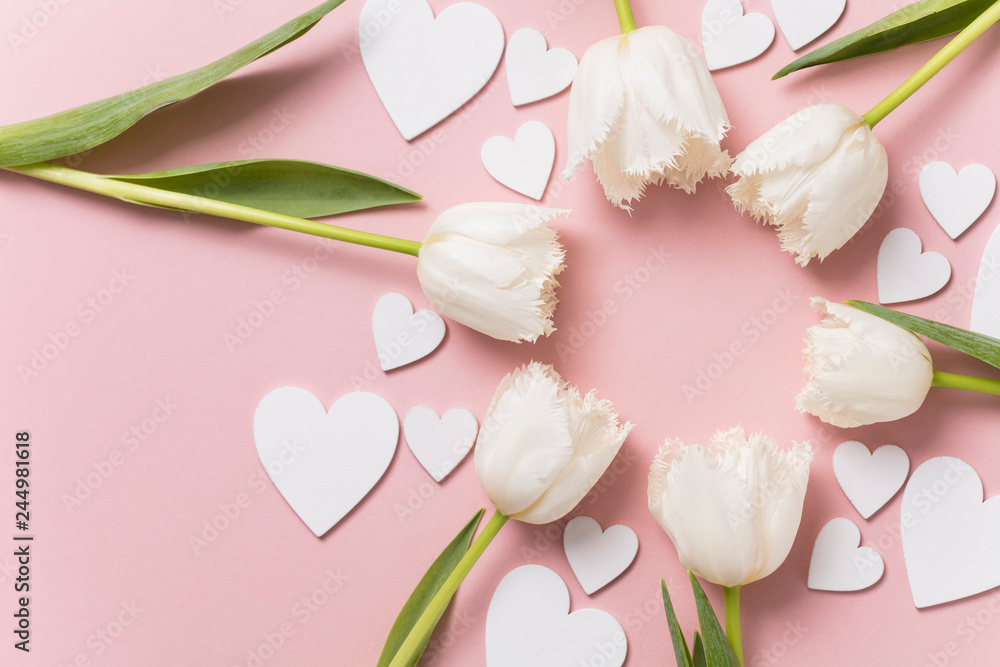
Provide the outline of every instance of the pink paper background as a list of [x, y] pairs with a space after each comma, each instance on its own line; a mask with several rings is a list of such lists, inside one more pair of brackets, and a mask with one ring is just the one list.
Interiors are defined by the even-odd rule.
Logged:
[[[398, 290], [426, 308], [411, 258], [338, 244], [326, 261], [314, 262], [317, 240], [286, 232], [141, 208], [0, 172], [0, 333], [3, 346], [0, 425], [8, 463], [0, 474], [4, 545], [13, 534], [13, 433], [32, 433], [32, 653], [12, 649], [12, 547], [0, 546], [0, 663], [15, 665], [250, 665], [269, 634], [292, 630], [263, 665], [373, 665], [394, 616], [431, 560], [475, 510], [487, 502], [468, 460], [439, 486], [422, 470], [402, 440], [387, 474], [364, 501], [323, 539], [314, 538], [266, 478], [252, 442], [252, 411], [268, 391], [287, 384], [307, 388], [328, 405], [358, 386], [386, 397], [401, 417], [414, 405], [469, 408], [481, 418], [500, 377], [530, 359], [554, 363], [567, 379], [610, 400], [636, 427], [612, 471], [577, 511], [637, 530], [640, 554], [625, 576], [588, 598], [567, 566], [561, 545], [562, 524], [507, 526], [459, 592], [422, 665], [483, 665], [485, 616], [492, 591], [510, 569], [531, 562], [550, 566], [567, 581], [574, 609], [594, 607], [611, 612], [627, 630], [630, 666], [673, 663], [658, 590], [661, 576], [670, 583], [683, 626], [692, 633], [697, 617], [673, 547], [645, 508], [647, 465], [665, 435], [704, 443], [715, 429], [740, 423], [784, 442], [811, 439], [818, 448], [800, 533], [784, 567], [743, 592], [747, 665], [982, 665], [996, 662], [997, 592], [918, 612], [911, 601], [898, 536], [899, 496], [868, 522], [859, 517], [837, 486], [831, 467], [832, 448], [845, 439], [902, 445], [915, 466], [936, 455], [955, 455], [975, 466], [989, 496], [1000, 493], [995, 399], [937, 389], [917, 415], [902, 421], [849, 431], [829, 428], [791, 408], [804, 379], [800, 353], [805, 328], [818, 320], [807, 304], [811, 295], [875, 300], [875, 259], [880, 241], [891, 228], [907, 225], [954, 264], [953, 279], [942, 293], [904, 309], [967, 327], [979, 256], [998, 220], [995, 207], [956, 243], [929, 216], [917, 193], [917, 171], [928, 160], [997, 165], [1000, 131], [994, 122], [998, 34], [990, 33], [877, 129], [890, 154], [890, 195], [856, 243], [804, 271], [778, 249], [776, 235], [735, 213], [717, 181], [693, 195], [653, 188], [631, 216], [608, 205], [588, 165], [570, 185], [561, 182], [568, 92], [516, 110], [509, 101], [503, 64], [471, 103], [431, 132], [407, 144], [378, 102], [355, 48], [361, 0], [349, 0], [303, 39], [188, 102], [159, 112], [114, 141], [69, 164], [97, 172], [122, 173], [249, 157], [290, 157], [328, 162], [390, 178], [425, 195], [423, 204], [340, 218], [347, 225], [420, 240], [438, 211], [466, 201], [529, 201], [494, 182], [478, 162], [481, 142], [536, 118], [550, 124], [557, 136], [557, 165], [544, 203], [575, 212], [559, 225], [568, 254], [555, 335], [533, 346], [500, 343], [451, 322], [443, 345], [430, 358], [385, 375], [377, 369], [369, 317], [379, 295]], [[168, 2], [6, 0], [0, 13], [0, 124], [21, 122], [205, 65], [313, 6], [314, 1], [172, 0]], [[734, 153], [779, 120], [807, 104], [833, 100], [863, 112], [917, 68], [941, 43], [917, 46], [868, 60], [832, 66], [772, 83], [769, 75], [795, 57], [780, 33], [761, 59], [714, 75], [734, 125], [726, 146]], [[887, 563], [884, 580], [864, 593], [810, 592], [805, 584], [812, 543], [821, 526], [838, 515], [853, 518]], [[528, 26], [576, 53], [618, 29], [611, 0], [546, 0], [518, 3], [482, 0], [501, 19], [507, 35]], [[638, 23], [665, 23], [698, 44], [701, 3], [635, 1]], [[80, 330], [38, 376], [24, 382], [16, 369], [73, 323]], [[276, 291], [283, 301], [246, 342], [230, 351], [224, 337]], [[853, 1], [827, 40], [867, 24], [900, 3]], [[120, 463], [78, 507], [66, 508], [79, 483], [114, 457]], [[950, 370], [990, 375], [989, 368], [932, 346], [937, 362]], [[240, 502], [244, 505], [207, 548], [195, 552], [193, 539]], [[717, 375], [707, 392], [689, 401], [682, 392], [702, 372]], [[745, 350], [720, 374], [713, 364], [736, 342]], [[641, 268], [660, 247], [671, 256], [658, 271]], [[42, 26], [16, 49], [9, 39], [33, 22]], [[176, 406], [161, 424], [150, 421], [159, 400]], [[118, 294], [106, 293], [117, 271], [128, 279]], [[771, 15], [770, 3], [752, 0], [746, 9]], [[126, 434], [145, 425], [150, 433], [136, 443]], [[773, 310], [784, 294], [792, 302], [786, 313]], [[104, 298], [100, 312], [88, 310], [87, 300]]]

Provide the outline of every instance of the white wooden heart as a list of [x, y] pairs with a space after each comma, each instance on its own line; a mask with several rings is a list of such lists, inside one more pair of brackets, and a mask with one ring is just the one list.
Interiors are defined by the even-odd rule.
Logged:
[[408, 298], [398, 293], [387, 293], [380, 298], [375, 307], [372, 319], [373, 336], [380, 365], [384, 371], [395, 369], [421, 359], [435, 350], [443, 340], [446, 330], [445, 324], [442, 317], [433, 311], [425, 310], [414, 312], [412, 305]]
[[484, 143], [481, 150], [481, 160], [488, 173], [500, 183], [513, 190], [537, 200], [541, 200], [550, 177], [555, 157], [555, 140], [551, 129], [540, 121], [528, 121], [520, 126], [513, 140], [504, 136], [493, 136]]
[[403, 429], [405, 438], [410, 449], [422, 467], [439, 483], [458, 466], [471, 449], [475, 442], [478, 431], [478, 421], [473, 413], [463, 408], [452, 408], [439, 417], [433, 409], [427, 406], [416, 406], [405, 415]]
[[845, 494], [863, 518], [867, 519], [884, 506], [902, 487], [906, 480], [909, 470], [909, 458], [905, 451], [896, 445], [886, 444], [871, 452], [863, 443], [856, 441], [845, 441], [837, 447], [833, 455], [833, 467], [836, 478]]
[[505, 59], [505, 66], [511, 100], [514, 106], [520, 106], [550, 97], [562, 91], [572, 83], [578, 63], [576, 56], [570, 51], [562, 47], [547, 49], [545, 37], [535, 29], [526, 28], [517, 31], [508, 41]]
[[884, 572], [884, 563], [880, 555], [870, 547], [860, 547], [861, 537], [860, 530], [854, 522], [846, 518], [834, 518], [822, 528], [815, 541], [809, 568], [807, 585], [810, 589], [842, 592], [862, 590], [875, 584], [880, 580]]
[[974, 294], [970, 330], [996, 338], [1000, 338], [1000, 225], [991, 235], [984, 252], [977, 277]]
[[759, 13], [744, 14], [744, 9], [740, 0], [708, 0], [703, 10], [702, 21], [702, 42], [706, 61], [710, 70], [718, 70], [752, 60], [762, 54], [773, 42], [775, 35], [774, 25], [768, 17]]
[[949, 163], [939, 161], [927, 164], [921, 171], [919, 179], [919, 188], [924, 202], [930, 212], [951, 239], [956, 239], [976, 222], [989, 206], [994, 197], [996, 189], [996, 178], [992, 170], [981, 164], [971, 164], [964, 167], [959, 174]]
[[951, 266], [947, 258], [937, 252], [922, 252], [922, 243], [918, 235], [911, 229], [901, 227], [892, 230], [887, 234], [879, 249], [877, 263], [877, 274], [878, 296], [880, 303], [887, 304], [917, 300], [935, 294], [947, 284], [951, 276]]
[[821, 36], [836, 24], [846, 7], [846, 0], [771, 0], [772, 8], [776, 21], [792, 50], [797, 50]]
[[270, 392], [259, 404], [254, 415], [253, 430], [258, 456], [273, 483], [295, 512], [315, 535], [323, 536], [360, 502], [383, 476], [391, 461], [398, 443], [399, 425], [397, 416], [389, 403], [373, 393], [356, 392], [345, 395], [328, 410], [309, 390], [293, 387], [286, 387]]
[[426, 0], [368, 0], [361, 11], [359, 26], [359, 41], [362, 60], [378, 96], [403, 137], [409, 141], [447, 117], [475, 95], [489, 80], [498, 65], [504, 50], [504, 33], [498, 18], [485, 7], [471, 2], [461, 2], [445, 8], [436, 18]]
[[614, 525], [603, 531], [596, 520], [587, 516], [577, 516], [568, 522], [564, 530], [563, 544], [567, 559], [582, 588], [589, 595], [602, 588], [620, 575], [630, 566], [638, 551], [638, 538], [634, 530], [624, 525]]

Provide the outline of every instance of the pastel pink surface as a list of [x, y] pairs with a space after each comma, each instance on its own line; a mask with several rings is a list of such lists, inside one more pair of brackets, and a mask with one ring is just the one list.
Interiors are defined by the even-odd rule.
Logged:
[[[611, 612], [627, 630], [630, 666], [669, 664], [671, 652], [658, 584], [667, 579], [683, 626], [692, 633], [697, 616], [672, 545], [645, 508], [647, 466], [665, 435], [705, 443], [715, 429], [740, 424], [786, 442], [810, 439], [818, 448], [800, 533], [786, 565], [743, 593], [747, 665], [935, 664], [980, 665], [995, 662], [997, 592], [918, 612], [911, 602], [898, 535], [899, 497], [862, 525], [862, 543], [881, 552], [887, 569], [882, 582], [858, 594], [821, 593], [805, 588], [811, 545], [821, 527], [833, 517], [855, 515], [832, 475], [831, 453], [842, 440], [900, 444], [918, 466], [935, 455], [957, 456], [977, 468], [989, 496], [1000, 493], [994, 398], [934, 390], [921, 412], [903, 421], [848, 431], [828, 427], [791, 409], [804, 379], [800, 352], [805, 328], [816, 322], [808, 297], [876, 299], [875, 263], [879, 242], [892, 227], [910, 226], [954, 264], [953, 280], [939, 295], [905, 306], [907, 311], [967, 327], [979, 257], [998, 220], [993, 208], [957, 242], [950, 241], [919, 200], [917, 174], [929, 160], [995, 165], [1000, 129], [981, 120], [996, 104], [997, 35], [990, 33], [877, 129], [890, 155], [890, 188], [876, 216], [849, 247], [803, 271], [780, 249], [774, 233], [735, 213], [718, 180], [703, 185], [697, 196], [652, 188], [630, 216], [609, 206], [588, 165], [571, 184], [553, 176], [544, 204], [575, 211], [559, 225], [568, 256], [553, 336], [533, 346], [500, 343], [451, 322], [442, 346], [427, 359], [386, 374], [378, 368], [369, 323], [379, 296], [397, 290], [425, 309], [412, 259], [232, 222], [141, 208], [0, 172], [0, 337], [3, 341], [0, 428], [12, 459], [15, 431], [32, 433], [32, 653], [15, 651], [8, 631], [0, 662], [15, 665], [254, 665], [373, 665], [396, 613], [434, 556], [486, 499], [469, 460], [437, 486], [403, 446], [371, 494], [321, 540], [310, 533], [267, 479], [251, 439], [254, 408], [271, 389], [292, 384], [310, 390], [327, 405], [354, 389], [377, 392], [403, 416], [412, 406], [468, 407], [481, 419], [500, 377], [530, 359], [553, 363], [568, 380], [613, 401], [623, 418], [638, 424], [610, 473], [578, 509], [606, 525], [626, 523], [640, 535], [639, 557], [623, 576], [588, 599], [571, 573], [560, 546], [563, 522], [539, 527], [510, 523], [464, 584], [421, 665], [483, 665], [485, 615], [493, 591], [508, 570], [540, 562], [562, 574], [576, 609], [593, 606]], [[477, 157], [484, 139], [541, 119], [557, 134], [557, 169], [565, 162], [566, 93], [516, 109], [509, 103], [503, 64], [469, 106], [409, 144], [400, 137], [375, 95], [356, 48], [360, 0], [351, 0], [300, 40], [196, 98], [154, 114], [123, 136], [69, 164], [96, 172], [123, 173], [250, 157], [285, 157], [329, 162], [389, 178], [426, 196], [420, 205], [346, 216], [338, 223], [420, 240], [438, 211], [466, 201], [525, 201], [486, 175]], [[313, 6], [313, 1], [42, 2], [6, 0], [2, 18], [0, 125], [52, 113], [206, 64]], [[734, 126], [725, 144], [732, 153], [800, 107], [831, 100], [864, 112], [917, 68], [942, 42], [769, 81], [795, 55], [780, 38], [759, 60], [714, 74]], [[529, 26], [577, 54], [618, 29], [611, 2], [484, 2], [511, 33]], [[665, 23], [697, 43], [702, 4], [634, 2], [639, 24]], [[852, 2], [826, 42], [890, 12], [895, 2]], [[38, 376], [23, 379], [18, 370], [70, 325], [79, 327]], [[12, 548], [1, 548], [0, 614], [14, 613]], [[989, 369], [932, 345], [937, 363], [951, 371], [989, 375]], [[247, 340], [232, 346], [240, 320], [266, 310]], [[13, 465], [0, 479], [13, 534]], [[57, 8], [40, 29], [29, 31], [46, 4]], [[68, 505], [82, 483], [91, 495]]]

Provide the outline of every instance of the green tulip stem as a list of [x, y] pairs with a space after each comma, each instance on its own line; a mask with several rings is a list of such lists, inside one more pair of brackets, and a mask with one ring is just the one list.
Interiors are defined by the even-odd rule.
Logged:
[[137, 204], [154, 206], [206, 214], [294, 231], [364, 246], [378, 248], [418, 256], [421, 246], [420, 242], [379, 235], [261, 210], [250, 207], [118, 180], [45, 162], [26, 165], [2, 167], [12, 172]]
[[459, 586], [499, 531], [510, 517], [495, 510], [491, 518], [446, 580], [413, 626], [388, 667], [404, 667], [415, 664], [428, 636], [443, 614]]
[[903, 84], [863, 116], [866, 123], [872, 128], [912, 95], [951, 61], [977, 38], [1000, 19], [1000, 0], [991, 6], [957, 35]]
[[934, 371], [932, 385], [938, 387], [944, 387], [971, 391], [1000, 396], [1000, 381], [996, 380], [948, 373], [938, 371]]
[[740, 611], [740, 584], [732, 587], [724, 587], [725, 628], [728, 641], [741, 666], [744, 664], [741, 630]]
[[614, 0], [615, 5], [621, 29], [623, 35], [637, 29], [637, 26], [632, 11], [629, 0]]

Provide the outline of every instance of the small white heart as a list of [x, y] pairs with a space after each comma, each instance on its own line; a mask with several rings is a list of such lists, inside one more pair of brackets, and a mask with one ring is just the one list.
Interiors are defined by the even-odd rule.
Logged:
[[969, 164], [958, 173], [949, 163], [937, 161], [929, 163], [922, 169], [919, 179], [919, 188], [924, 202], [930, 212], [951, 239], [956, 239], [976, 222], [990, 205], [994, 197], [996, 189], [996, 177], [989, 168], [981, 164]]
[[476, 417], [469, 410], [462, 408], [452, 408], [439, 418], [436, 412], [428, 406], [416, 406], [409, 411], [404, 419], [403, 429], [408, 446], [422, 466], [439, 483], [455, 469], [473, 447], [478, 431], [478, 423]]
[[593, 518], [586, 516], [577, 516], [566, 524], [563, 537], [564, 550], [570, 566], [585, 592], [590, 595], [602, 588], [620, 575], [629, 567], [636, 556], [639, 544], [637, 534], [626, 525], [615, 525], [602, 532], [600, 524]]
[[428, 309], [414, 312], [411, 302], [404, 295], [397, 293], [387, 293], [380, 298], [375, 307], [372, 320], [373, 336], [380, 365], [384, 371], [395, 369], [423, 358], [435, 350], [443, 340], [446, 331], [444, 322], [440, 315]]
[[772, 9], [777, 23], [793, 51], [796, 51], [824, 34], [837, 23], [846, 6], [846, 0], [772, 0]]
[[871, 453], [863, 443], [856, 441], [845, 441], [837, 447], [833, 455], [833, 467], [836, 478], [845, 494], [863, 518], [867, 519], [880, 509], [902, 488], [909, 471], [909, 458], [905, 451], [895, 445], [887, 444], [881, 446]]
[[998, 226], [989, 239], [982, 258], [975, 285], [970, 330], [996, 338], [1000, 338], [1000, 226]]
[[773, 42], [775, 35], [775, 26], [768, 17], [759, 13], [744, 14], [744, 9], [740, 0], [708, 0], [702, 13], [702, 41], [706, 61], [710, 70], [718, 70], [752, 60], [762, 54]]
[[582, 609], [569, 614], [570, 602], [569, 590], [558, 574], [541, 565], [526, 565], [510, 571], [499, 584], [489, 605], [486, 622], [486, 667], [575, 667], [598, 664], [607, 667], [621, 667], [627, 655], [627, 640], [620, 624], [608, 613], [594, 609]]
[[571, 84], [578, 64], [577, 57], [566, 48], [547, 49], [545, 37], [538, 31], [530, 28], [526, 28], [515, 32], [508, 42], [505, 59], [505, 65], [511, 101], [514, 106], [519, 106], [547, 98], [560, 92]]
[[447, 7], [436, 17], [426, 0], [368, 0], [362, 9], [359, 22], [359, 41], [362, 60], [378, 96], [403, 137], [410, 140], [446, 118], [473, 97], [490, 80], [504, 51], [504, 33], [500, 22], [490, 10], [471, 2], [460, 2]]
[[860, 590], [870, 587], [880, 580], [884, 572], [884, 563], [880, 555], [870, 547], [860, 547], [861, 537], [860, 529], [848, 518], [835, 518], [826, 524], [821, 530], [815, 541], [808, 573], [808, 588], [815, 590], [847, 592]]
[[253, 431], [258, 455], [273, 483], [295, 512], [316, 536], [322, 536], [358, 504], [383, 476], [393, 457], [398, 443], [399, 425], [397, 416], [389, 403], [373, 393], [356, 392], [345, 395], [327, 411], [319, 400], [306, 389], [286, 387], [270, 392], [259, 404], [254, 414]]
[[902, 227], [891, 230], [884, 239], [878, 253], [877, 266], [878, 297], [881, 304], [905, 302], [924, 298], [938, 292], [947, 284], [951, 276], [951, 267], [946, 257], [937, 252], [922, 252], [922, 242], [914, 230]]
[[985, 500], [982, 482], [975, 470], [962, 460], [951, 457], [936, 457], [925, 462], [914, 471], [903, 493], [900, 520], [902, 547], [912, 595], [916, 607], [922, 608], [968, 597], [1000, 586], [1000, 495]]
[[555, 159], [555, 140], [551, 129], [540, 121], [528, 121], [520, 126], [513, 140], [504, 136], [493, 136], [484, 143], [481, 150], [481, 160], [488, 173], [500, 183], [515, 191], [538, 200], [543, 197]]

